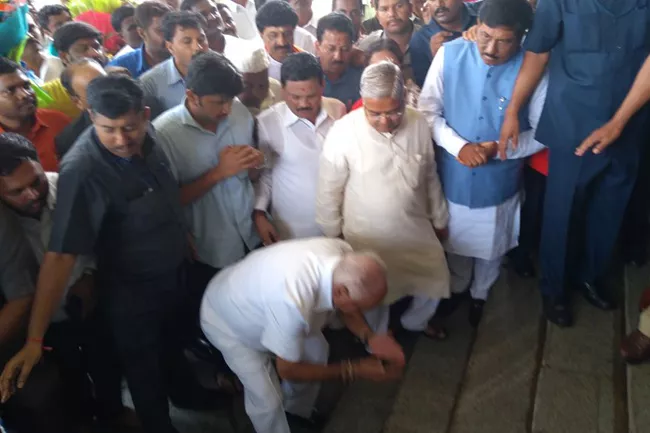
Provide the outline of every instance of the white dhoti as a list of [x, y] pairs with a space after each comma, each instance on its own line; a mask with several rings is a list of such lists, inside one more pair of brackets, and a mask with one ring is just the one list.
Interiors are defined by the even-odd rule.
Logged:
[[487, 300], [490, 289], [499, 277], [502, 257], [490, 260], [464, 256], [448, 253], [447, 260], [451, 276], [451, 292], [456, 294], [465, 292], [469, 287], [472, 298], [479, 300]]
[[[201, 325], [207, 338], [222, 354], [226, 362], [242, 383], [244, 390], [245, 409], [257, 433], [291, 433], [284, 411], [303, 417], [310, 417], [320, 389], [320, 382], [303, 382], [297, 383], [286, 381], [281, 382], [276, 372], [272, 354], [251, 348], [244, 345], [230, 334], [225, 324], [221, 326], [212, 314], [209, 323], [203, 319]], [[305, 339], [304, 357], [303, 361], [315, 364], [327, 364], [329, 353], [329, 345], [320, 330]]]

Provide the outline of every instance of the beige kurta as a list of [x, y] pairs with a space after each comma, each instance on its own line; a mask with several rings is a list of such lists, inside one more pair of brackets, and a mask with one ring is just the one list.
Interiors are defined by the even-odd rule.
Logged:
[[389, 293], [385, 299], [387, 305], [406, 295], [420, 295], [436, 298], [449, 297], [449, 274], [443, 249], [433, 228], [446, 228], [448, 221], [448, 210], [437, 173], [430, 132], [425, 118], [413, 108], [406, 108], [401, 126], [392, 134], [381, 134], [369, 125], [362, 109], [351, 112], [333, 125], [325, 141], [320, 161], [319, 184], [317, 199], [317, 221], [326, 235], [332, 237], [342, 234], [355, 250], [372, 250], [379, 254], [388, 266]]

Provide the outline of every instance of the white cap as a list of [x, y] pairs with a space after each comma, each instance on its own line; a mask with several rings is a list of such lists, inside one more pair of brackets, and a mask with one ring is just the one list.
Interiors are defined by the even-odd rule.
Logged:
[[242, 56], [238, 63], [240, 63], [237, 66], [241, 73], [258, 73], [263, 71], [269, 68], [269, 61], [266, 52], [264, 48], [255, 48], [255, 49]]

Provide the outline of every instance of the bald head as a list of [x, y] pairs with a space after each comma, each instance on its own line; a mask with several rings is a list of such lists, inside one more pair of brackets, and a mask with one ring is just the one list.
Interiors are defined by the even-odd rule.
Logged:
[[351, 253], [345, 255], [334, 270], [332, 283], [333, 287], [333, 298], [335, 306], [344, 311], [351, 308], [365, 310], [372, 308], [381, 302], [387, 293], [386, 268], [382, 260], [375, 253]]
[[99, 63], [91, 59], [86, 58], [68, 65], [63, 72], [61, 76], [61, 83], [70, 95], [72, 100], [79, 109], [83, 111], [87, 109], [86, 94], [86, 89], [91, 81], [97, 77], [106, 75], [106, 72]]

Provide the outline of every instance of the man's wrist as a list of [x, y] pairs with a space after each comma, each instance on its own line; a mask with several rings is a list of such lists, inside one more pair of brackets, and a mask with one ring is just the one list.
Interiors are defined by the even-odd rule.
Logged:
[[367, 330], [361, 332], [359, 336], [358, 337], [359, 340], [362, 344], [367, 345], [374, 335], [374, 333], [371, 329], [367, 329]]

